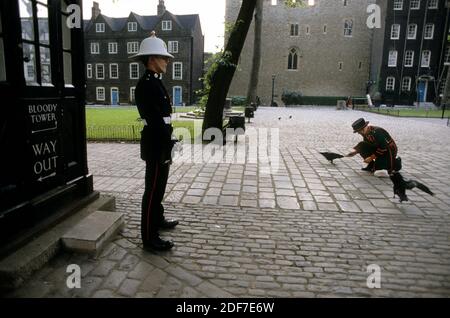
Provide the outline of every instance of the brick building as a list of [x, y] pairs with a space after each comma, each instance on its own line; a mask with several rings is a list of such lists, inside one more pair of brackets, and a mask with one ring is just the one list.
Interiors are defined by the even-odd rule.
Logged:
[[372, 89], [372, 93], [379, 92], [383, 103], [412, 105], [418, 101], [423, 105], [430, 105], [434, 102], [438, 102], [438, 97], [444, 90], [447, 68], [446, 63], [450, 63], [449, 28], [449, 20], [450, 16], [449, 9], [446, 5], [445, 0], [377, 0], [381, 8], [383, 20], [382, 28], [374, 31], [374, 40], [371, 79], [377, 83]]
[[157, 36], [165, 41], [171, 54], [175, 56], [169, 65], [167, 72], [163, 77], [163, 81], [168, 90], [174, 105], [180, 105], [191, 104], [195, 102], [195, 91], [201, 88], [202, 84], [199, 78], [203, 75], [204, 47], [204, 39], [198, 14], [188, 15], [174, 15], [165, 8], [164, 1], [160, 0], [158, 6], [158, 13], [154, 16], [142, 16], [131, 12], [128, 17], [120, 18], [113, 18], [102, 15], [98, 3], [94, 3], [91, 20], [85, 20], [85, 49], [86, 71], [86, 99], [88, 103], [117, 105], [118, 104], [134, 104], [134, 90], [138, 80], [145, 71], [142, 63], [130, 60], [128, 57], [138, 52], [140, 43], [143, 39], [149, 36], [151, 31], [155, 29]]

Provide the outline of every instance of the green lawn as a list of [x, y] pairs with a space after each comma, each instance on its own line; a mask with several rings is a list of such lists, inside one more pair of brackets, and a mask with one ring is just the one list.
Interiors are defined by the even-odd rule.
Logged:
[[[140, 132], [143, 126], [138, 112], [136, 108], [129, 107], [125, 108], [87, 108], [86, 112], [87, 140], [104, 141], [138, 141], [140, 138]], [[174, 121], [173, 126], [175, 129], [180, 127], [188, 129], [192, 140], [197, 137], [194, 133], [194, 121]]]
[[[369, 109], [360, 109], [362, 110], [375, 113], [393, 116], [402, 117], [412, 117], [433, 118], [442, 118], [442, 110], [437, 110], [415, 109], [407, 109], [381, 108]], [[450, 110], [445, 110], [444, 114], [444, 118], [450, 117]]]

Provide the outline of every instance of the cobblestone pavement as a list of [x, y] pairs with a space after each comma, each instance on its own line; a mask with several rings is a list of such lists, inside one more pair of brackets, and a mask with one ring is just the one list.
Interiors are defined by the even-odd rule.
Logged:
[[[175, 245], [173, 251], [153, 255], [140, 249], [140, 204], [144, 181], [144, 164], [139, 158], [139, 144], [88, 144], [89, 170], [94, 174], [95, 190], [116, 196], [118, 211], [126, 213], [126, 229], [97, 259], [77, 254], [62, 254], [35, 274], [31, 280], [9, 296], [16, 297], [353, 297], [450, 297], [450, 128], [440, 121], [395, 118], [353, 111], [337, 111], [331, 108], [259, 108], [247, 129], [278, 127], [280, 150], [278, 169], [269, 175], [265, 164], [249, 162], [192, 163], [181, 159], [176, 160], [172, 166], [165, 199], [166, 215], [181, 220], [176, 229], [163, 233], [163, 237], [174, 239]], [[434, 198], [417, 190], [408, 191], [409, 201], [401, 204], [393, 198], [391, 182], [388, 178], [376, 178], [361, 170], [361, 160], [355, 157], [336, 160], [333, 166], [317, 152], [324, 150], [345, 153], [360, 140], [359, 135], [352, 133], [351, 122], [362, 116], [372, 123], [388, 130], [397, 142], [403, 162], [403, 175], [425, 182], [435, 193]], [[82, 271], [82, 289], [69, 290], [66, 286], [66, 267], [70, 264], [80, 264]], [[367, 288], [367, 265], [376, 264], [381, 267], [381, 288]], [[244, 139], [239, 137], [238, 145], [244, 144]]]

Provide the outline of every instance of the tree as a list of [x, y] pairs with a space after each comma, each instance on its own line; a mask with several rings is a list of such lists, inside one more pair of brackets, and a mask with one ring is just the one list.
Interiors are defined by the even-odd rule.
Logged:
[[223, 110], [227, 94], [238, 63], [238, 60], [244, 44], [252, 19], [254, 10], [256, 5], [256, 0], [243, 0], [237, 19], [228, 39], [227, 44], [221, 57], [212, 67], [214, 68], [211, 77], [211, 85], [205, 109], [205, 116], [202, 129], [204, 131], [209, 128], [215, 128], [222, 129], [223, 121]]
[[257, 90], [259, 77], [259, 73], [261, 61], [261, 48], [262, 28], [263, 10], [263, 6], [264, 0], [256, 0], [255, 19], [253, 54], [251, 72], [250, 79], [248, 87], [247, 95], [247, 99], [248, 103], [253, 103], [257, 104]]

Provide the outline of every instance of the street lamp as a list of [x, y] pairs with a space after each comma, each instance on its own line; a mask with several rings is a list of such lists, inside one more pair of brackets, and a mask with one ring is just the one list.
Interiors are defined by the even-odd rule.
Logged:
[[274, 73], [272, 76], [272, 89], [271, 102], [271, 106], [274, 106], [274, 92], [275, 80], [276, 76]]

